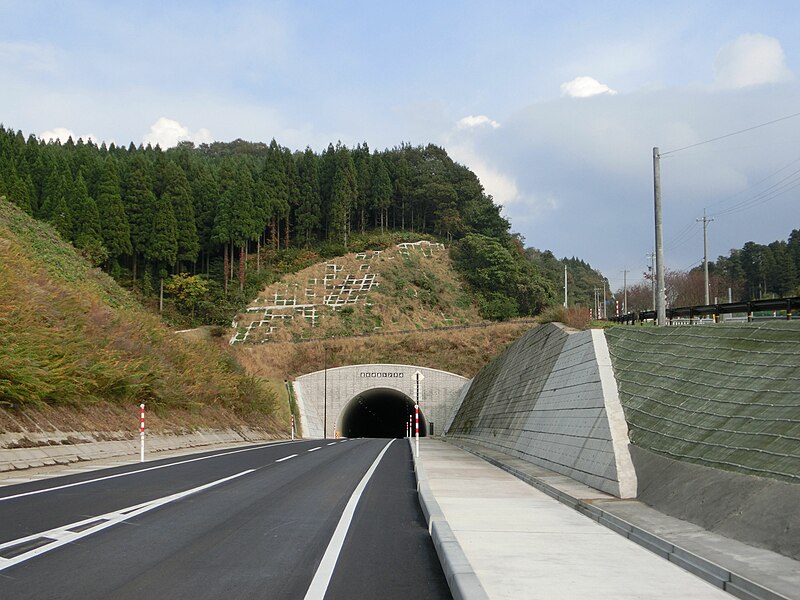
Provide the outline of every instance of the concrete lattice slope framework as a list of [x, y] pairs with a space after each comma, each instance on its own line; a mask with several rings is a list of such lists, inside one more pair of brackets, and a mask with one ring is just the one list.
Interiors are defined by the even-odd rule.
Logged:
[[570, 332], [558, 325], [550, 324], [529, 331], [475, 377], [447, 431], [448, 437], [463, 438], [539, 465], [620, 497], [633, 497], [636, 493], [636, 477], [628, 451], [627, 429], [618, 397], [604, 336], [600, 330]]

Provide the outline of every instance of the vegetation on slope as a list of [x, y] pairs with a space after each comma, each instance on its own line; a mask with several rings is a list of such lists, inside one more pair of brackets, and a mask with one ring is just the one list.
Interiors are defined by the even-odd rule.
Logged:
[[391, 364], [411, 364], [448, 371], [472, 378], [483, 367], [532, 326], [531, 323], [507, 322], [454, 330], [391, 334], [362, 337], [339, 338], [301, 343], [279, 342], [254, 346], [248, 345], [236, 347], [236, 353], [239, 361], [250, 373], [275, 380], [291, 379], [313, 371], [352, 364], [382, 363]]
[[265, 425], [276, 411], [276, 396], [257, 380], [244, 374], [231, 355], [206, 344], [185, 342], [173, 334], [106, 275], [91, 266], [49, 226], [36, 221], [0, 197], [0, 334], [2, 353], [0, 364], [0, 406], [15, 411], [24, 408], [105, 403], [128, 405], [146, 402], [151, 409], [165, 413], [173, 409], [199, 413], [208, 410], [221, 410], [251, 417]]
[[620, 326], [608, 329], [606, 334], [632, 441], [636, 445], [671, 458], [744, 473], [800, 483], [800, 353], [796, 350], [800, 335], [800, 323], [783, 321], [751, 324], [661, 328]]

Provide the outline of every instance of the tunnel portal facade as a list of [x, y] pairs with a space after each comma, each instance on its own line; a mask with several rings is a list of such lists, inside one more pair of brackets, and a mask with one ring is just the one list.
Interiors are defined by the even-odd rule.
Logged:
[[293, 383], [303, 434], [305, 438], [337, 437], [404, 437], [407, 418], [413, 414], [416, 395], [416, 371], [423, 375], [419, 385], [420, 435], [439, 434], [470, 380], [459, 375], [439, 370], [409, 365], [379, 364], [367, 364], [333, 368], [310, 373], [297, 378]]

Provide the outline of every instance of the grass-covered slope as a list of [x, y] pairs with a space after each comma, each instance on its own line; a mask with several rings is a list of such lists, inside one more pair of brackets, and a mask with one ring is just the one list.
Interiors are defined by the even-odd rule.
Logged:
[[384, 250], [352, 253], [313, 265], [266, 287], [250, 305], [247, 311], [237, 315], [236, 343], [282, 342], [403, 331], [485, 323], [472, 296], [466, 291], [453, 267], [448, 251], [440, 244], [423, 241], [390, 246]]
[[236, 345], [238, 361], [252, 374], [274, 380], [293, 379], [304, 374], [323, 369], [326, 364], [329, 368], [347, 365], [376, 363], [395, 364], [410, 364], [452, 372], [470, 378], [534, 325], [524, 322], [510, 322], [460, 329], [330, 339], [303, 343], [279, 342], [256, 345]]
[[800, 322], [773, 321], [767, 323], [664, 328], [642, 327], [613, 327], [606, 332], [620, 393], [630, 430], [631, 440], [636, 446], [676, 459], [732, 471], [800, 483]]
[[252, 414], [264, 424], [275, 409], [275, 395], [254, 379], [243, 374], [231, 356], [208, 344], [187, 342], [171, 333], [157, 318], [140, 307], [133, 297], [98, 269], [94, 269], [48, 226], [34, 220], [0, 197], [0, 408], [10, 412], [64, 405], [83, 407], [92, 404], [133, 405], [144, 402], [163, 415], [171, 410], [225, 412], [239, 416]]

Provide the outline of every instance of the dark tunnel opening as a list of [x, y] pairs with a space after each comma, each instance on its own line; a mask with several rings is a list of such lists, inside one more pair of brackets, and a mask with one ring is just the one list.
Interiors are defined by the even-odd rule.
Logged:
[[[406, 437], [406, 426], [411, 416], [412, 420], [412, 438], [414, 434], [413, 426], [414, 402], [404, 394], [392, 389], [381, 388], [366, 391], [353, 398], [342, 410], [340, 423], [341, 433], [344, 437], [390, 438], [401, 438]], [[420, 436], [427, 435], [427, 421], [420, 409]]]

